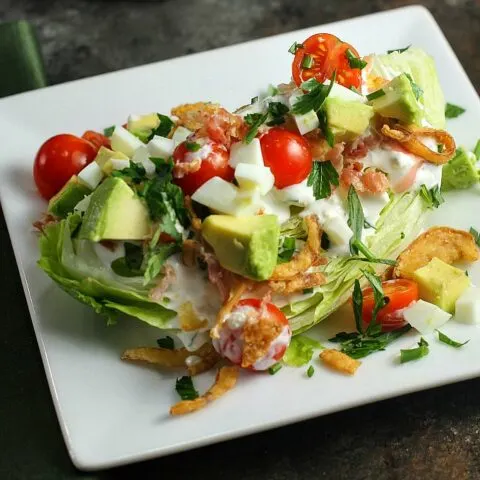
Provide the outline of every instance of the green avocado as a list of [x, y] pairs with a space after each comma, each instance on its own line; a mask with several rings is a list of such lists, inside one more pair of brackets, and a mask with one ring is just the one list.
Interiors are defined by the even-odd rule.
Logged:
[[64, 218], [70, 213], [73, 212], [74, 208], [83, 198], [91, 193], [91, 189], [76, 176], [74, 174], [70, 179], [55, 196], [50, 199], [48, 207], [48, 212], [56, 216]]
[[457, 268], [450, 265], [435, 257], [426, 265], [416, 270], [413, 275], [413, 279], [418, 283], [419, 289], [419, 295], [422, 300], [432, 303], [447, 312], [453, 314], [455, 309], [455, 302], [460, 296], [470, 285], [470, 280], [463, 270]]
[[79, 238], [86, 239], [96, 242], [103, 240], [142, 240], [150, 234], [151, 225], [147, 208], [141, 200], [122, 178], [114, 177], [108, 177], [93, 193], [79, 233]]
[[152, 130], [156, 129], [160, 123], [160, 119], [156, 113], [150, 113], [152, 114], [140, 115], [131, 115], [128, 120], [127, 129], [133, 134], [145, 142], [149, 136]]
[[479, 182], [480, 176], [476, 166], [476, 158], [474, 154], [465, 150], [464, 148], [460, 147], [456, 152], [455, 156], [446, 164], [442, 167], [442, 189], [445, 190], [464, 189], [469, 188]]
[[237, 274], [256, 280], [267, 280], [272, 274], [277, 262], [279, 231], [278, 218], [274, 215], [241, 216], [237, 217], [226, 215], [209, 215], [202, 224], [202, 234], [204, 238], [212, 247], [222, 267]]
[[108, 175], [112, 172], [111, 161], [113, 159], [117, 159], [128, 160], [129, 158], [123, 153], [118, 151], [114, 151], [102, 146], [99, 150], [94, 160], [100, 167], [105, 174]]
[[368, 127], [373, 114], [373, 110], [371, 106], [356, 101], [346, 100], [336, 97], [328, 97], [325, 102], [325, 110], [328, 126], [335, 137], [335, 142], [350, 141], [363, 134]]
[[[369, 102], [375, 112], [383, 117], [396, 119], [403, 123], [420, 125], [424, 115], [421, 107], [416, 98], [412, 82], [406, 74], [403, 73], [398, 76], [382, 87], [383, 94], [372, 99]], [[374, 95], [377, 92], [374, 92], [370, 95]]]

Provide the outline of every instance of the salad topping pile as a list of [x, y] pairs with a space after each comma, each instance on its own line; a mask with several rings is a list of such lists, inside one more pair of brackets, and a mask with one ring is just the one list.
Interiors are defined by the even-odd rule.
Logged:
[[[456, 147], [453, 137], [445, 131], [446, 118], [462, 114], [462, 108], [445, 103], [432, 58], [414, 46], [361, 58], [355, 47], [323, 32], [291, 46], [292, 82], [272, 87], [232, 113], [211, 102], [179, 105], [166, 114], [130, 115], [126, 124], [106, 128], [103, 134], [88, 130], [82, 137], [66, 134], [54, 136], [41, 146], [34, 163], [34, 179], [40, 193], [49, 203], [47, 214], [34, 225], [41, 233], [39, 266], [65, 291], [114, 323], [117, 315], [126, 314], [164, 331], [157, 345], [126, 350], [122, 359], [188, 369], [189, 375], [177, 379], [176, 389], [183, 401], [172, 407], [171, 414], [183, 414], [202, 408], [235, 386], [239, 368], [276, 373], [282, 365], [299, 366], [309, 363], [317, 349], [324, 364], [344, 373], [354, 374], [362, 357], [383, 349], [413, 327], [423, 335], [434, 332], [454, 315], [460, 321], [480, 323], [480, 292], [454, 263], [478, 260], [479, 234], [439, 226], [420, 234], [426, 214], [444, 201], [441, 191], [478, 186], [480, 143], [473, 152]], [[337, 348], [326, 348], [315, 339], [300, 334], [330, 315], [350, 298], [356, 330], [340, 333], [328, 340]], [[212, 388], [200, 397], [190, 378], [224, 361]], [[423, 337], [416, 348], [401, 351], [401, 363], [428, 355], [429, 344]], [[463, 345], [439, 333], [439, 340], [457, 348]], [[311, 378], [316, 370], [311, 364], [306, 373]]]

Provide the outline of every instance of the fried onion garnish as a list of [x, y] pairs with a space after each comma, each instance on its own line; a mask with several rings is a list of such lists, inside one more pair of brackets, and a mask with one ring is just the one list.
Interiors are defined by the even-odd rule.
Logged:
[[221, 107], [217, 104], [201, 102], [190, 104], [183, 104], [176, 107], [171, 110], [171, 114], [179, 118], [178, 124], [185, 127], [190, 130], [195, 131], [201, 128], [205, 123], [205, 119], [219, 111]]
[[215, 366], [221, 358], [219, 354], [216, 351], [211, 343], [206, 343], [198, 350], [196, 352], [192, 352], [191, 355], [199, 358], [200, 360], [195, 363], [191, 364], [187, 364], [187, 369], [190, 376], [195, 376], [199, 374], [209, 370]]
[[185, 196], [184, 203], [187, 210], [189, 214], [191, 222], [191, 227], [196, 233], [200, 232], [201, 228], [202, 221], [201, 220], [197, 215], [193, 208], [192, 200], [190, 196]]
[[333, 369], [346, 374], [353, 375], [361, 364], [361, 362], [335, 349], [326, 349], [321, 352], [319, 356], [322, 361], [328, 366]]
[[311, 215], [305, 218], [308, 234], [306, 242], [302, 250], [297, 254], [290, 261], [276, 266], [270, 280], [273, 281], [278, 281], [289, 280], [299, 274], [304, 272], [314, 264], [318, 264], [320, 256], [321, 246], [321, 230], [315, 216]]
[[124, 352], [121, 357], [122, 360], [145, 362], [151, 364], [169, 368], [176, 367], [184, 367], [186, 358], [196, 353], [190, 352], [184, 348], [176, 349], [168, 349], [157, 347], [138, 347], [140, 348], [129, 349]]
[[397, 264], [394, 270], [394, 277], [409, 278], [413, 278], [413, 273], [418, 269], [426, 265], [435, 257], [449, 264], [460, 261], [472, 262], [478, 260], [479, 254], [474, 238], [469, 232], [459, 230], [444, 226], [440, 226], [431, 228], [422, 234], [407, 247], [399, 256], [397, 260]]
[[[401, 144], [403, 148], [432, 164], [441, 165], [447, 163], [455, 153], [456, 147], [455, 141], [449, 133], [443, 130], [424, 127], [418, 127], [414, 125], [406, 125], [394, 124], [392, 129], [388, 124], [384, 124], [381, 128], [381, 132], [384, 136], [397, 141]], [[421, 140], [422, 137], [433, 137], [437, 143], [444, 146], [441, 152], [430, 150]]]
[[171, 407], [170, 412], [171, 415], [181, 415], [193, 412], [203, 408], [209, 403], [221, 397], [235, 386], [238, 378], [239, 372], [237, 367], [222, 367], [218, 372], [214, 383], [205, 394], [193, 400], [184, 400], [179, 402]]
[[269, 287], [275, 292], [281, 294], [289, 294], [293, 293], [309, 288], [315, 287], [324, 284], [326, 281], [326, 277], [321, 272], [312, 273], [300, 274], [288, 280], [280, 281], [272, 281], [268, 282]]

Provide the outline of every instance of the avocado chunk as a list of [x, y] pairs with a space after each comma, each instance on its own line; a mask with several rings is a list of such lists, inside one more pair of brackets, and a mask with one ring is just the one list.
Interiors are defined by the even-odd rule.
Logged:
[[70, 213], [73, 212], [74, 208], [83, 198], [91, 193], [91, 189], [75, 175], [70, 178], [70, 179], [55, 196], [50, 199], [48, 207], [48, 212], [56, 216], [64, 218]]
[[408, 76], [404, 73], [398, 76], [382, 87], [383, 94], [372, 99], [368, 102], [376, 113], [384, 117], [396, 119], [403, 123], [420, 125], [423, 117], [423, 111], [415, 95], [412, 83]]
[[419, 284], [419, 294], [420, 298], [437, 306], [447, 312], [453, 314], [455, 309], [455, 303], [460, 296], [470, 285], [470, 281], [464, 271], [450, 265], [435, 257], [426, 265], [416, 270], [413, 275], [413, 279]]
[[277, 259], [279, 235], [279, 225], [277, 217], [273, 215], [239, 216], [235, 217], [226, 215], [209, 215], [202, 224], [202, 233], [204, 238], [212, 247], [222, 267], [237, 274], [256, 280], [266, 280], [271, 276], [276, 265]]
[[149, 235], [151, 227], [148, 210], [141, 200], [122, 178], [114, 177], [109, 177], [93, 192], [79, 234], [79, 238], [86, 239], [96, 242], [103, 240], [142, 240]]
[[443, 190], [466, 189], [476, 184], [480, 180], [480, 176], [476, 166], [476, 158], [474, 154], [462, 148], [457, 149], [455, 156], [446, 164], [442, 167], [442, 182], [441, 186]]
[[94, 160], [100, 167], [106, 175], [110, 174], [112, 171], [111, 160], [114, 159], [130, 160], [124, 153], [118, 151], [114, 151], [102, 146], [99, 150]]
[[132, 133], [143, 141], [146, 142], [152, 131], [158, 127], [160, 123], [160, 119], [156, 113], [150, 113], [152, 114], [140, 115], [132, 115], [128, 118], [127, 129]]
[[328, 97], [325, 102], [325, 111], [328, 126], [335, 137], [335, 142], [350, 141], [363, 134], [368, 127], [371, 119], [374, 113], [371, 106], [355, 101], [346, 100], [336, 97]]

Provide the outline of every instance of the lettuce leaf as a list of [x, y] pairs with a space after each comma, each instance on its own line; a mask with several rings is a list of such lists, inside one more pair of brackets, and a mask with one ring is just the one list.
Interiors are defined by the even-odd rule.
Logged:
[[152, 326], [160, 328], [164, 328], [169, 320], [176, 316], [175, 312], [151, 301], [148, 297], [149, 289], [143, 286], [143, 277], [131, 278], [118, 276], [103, 265], [96, 255], [91, 242], [75, 239], [75, 232], [81, 222], [81, 217], [77, 215], [71, 215], [65, 219], [55, 224], [47, 226], [39, 241], [41, 257], [38, 264], [62, 289], [74, 298], [91, 307], [98, 313], [106, 317], [108, 323], [112, 323], [119, 313], [131, 315]]
[[[322, 270], [329, 281], [320, 287], [316, 288], [313, 296], [305, 300], [287, 305], [281, 309], [288, 318], [294, 334], [298, 334], [310, 328], [324, 319], [343, 304], [349, 298], [355, 279], [362, 277], [361, 269], [367, 269], [379, 273], [386, 266], [377, 264], [369, 264], [365, 262], [352, 260], [347, 257], [332, 257]], [[396, 258], [403, 248], [407, 245], [417, 236], [423, 225], [427, 208], [419, 193], [415, 192], [409, 192], [404, 194], [393, 196], [390, 201], [384, 208], [375, 226], [376, 231], [365, 239], [366, 246], [378, 257], [385, 258]]]
[[324, 348], [321, 343], [307, 336], [301, 335], [297, 335], [291, 339], [289, 346], [286, 351], [282, 360], [287, 365], [295, 367], [299, 367], [309, 362], [312, 358], [314, 350]]

